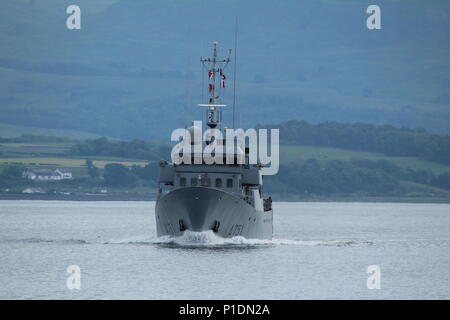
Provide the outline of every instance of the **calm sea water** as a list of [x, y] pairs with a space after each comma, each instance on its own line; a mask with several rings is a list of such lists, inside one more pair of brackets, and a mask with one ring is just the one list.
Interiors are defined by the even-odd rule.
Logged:
[[[238, 238], [225, 240], [208, 233], [195, 234], [189, 233], [177, 239], [155, 238], [154, 202], [74, 202], [52, 201], [0, 201], [0, 299], [336, 299], [371, 299], [450, 298], [450, 204], [308, 203], [274, 203], [274, 241], [261, 241]], [[78, 265], [81, 270], [81, 290], [69, 290], [65, 284], [69, 274], [65, 271], [69, 265]], [[381, 288], [369, 290], [366, 286], [368, 265], [379, 265], [381, 272]]]

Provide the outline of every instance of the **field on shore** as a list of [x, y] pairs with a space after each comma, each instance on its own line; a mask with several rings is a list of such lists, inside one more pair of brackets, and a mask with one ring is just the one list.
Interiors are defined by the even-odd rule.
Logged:
[[429, 170], [436, 174], [450, 172], [450, 166], [413, 157], [396, 157], [386, 156], [380, 153], [353, 151], [335, 148], [307, 146], [280, 146], [280, 160], [281, 164], [284, 164], [307, 160], [311, 158], [324, 161], [331, 160], [339, 160], [343, 161], [358, 160], [362, 159], [371, 161], [384, 160], [391, 162], [400, 167], [405, 169], [409, 168], [415, 170]]
[[[0, 165], [17, 164], [25, 166], [38, 167], [54, 167], [85, 168], [85, 162], [87, 158], [92, 159], [95, 166], [102, 168], [109, 163], [119, 163], [126, 166], [139, 165], [144, 166], [148, 161], [143, 160], [117, 157], [97, 156], [77, 156], [69, 155], [68, 152], [74, 142], [65, 142], [61, 143], [49, 142], [43, 142], [41, 143], [0, 143]], [[429, 161], [413, 157], [392, 157], [386, 156], [380, 153], [353, 151], [335, 148], [307, 146], [280, 146], [280, 160], [281, 164], [285, 164], [299, 162], [314, 158], [320, 161], [336, 160], [345, 161], [365, 159], [374, 161], [379, 160], [387, 160], [402, 168], [410, 168], [414, 170], [429, 170], [436, 174], [450, 172], [450, 166]]]
[[91, 159], [96, 167], [102, 169], [107, 163], [118, 163], [129, 167], [135, 165], [145, 166], [149, 161], [116, 157], [96, 156], [75, 156], [68, 153], [69, 149], [75, 143], [71, 142], [58, 143], [50, 142], [44, 142], [40, 143], [0, 143], [0, 166], [5, 165], [18, 165], [35, 168], [55, 168], [62, 167], [71, 169], [76, 177], [87, 175], [86, 159]]

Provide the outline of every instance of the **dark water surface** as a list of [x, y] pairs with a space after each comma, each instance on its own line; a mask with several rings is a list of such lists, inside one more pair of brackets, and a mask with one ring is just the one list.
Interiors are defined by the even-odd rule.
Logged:
[[[238, 238], [222, 239], [209, 232], [199, 234], [189, 233], [179, 238], [155, 238], [154, 202], [75, 202], [53, 201], [0, 201], [0, 299], [7, 299], [287, 299], [402, 299], [417, 298], [450, 299], [450, 204], [354, 203], [274, 203], [274, 240], [266, 241]], [[69, 274], [65, 271], [69, 265], [78, 265], [81, 270], [81, 290], [69, 290], [65, 284]], [[366, 283], [369, 275], [366, 271], [369, 265], [379, 265], [381, 272], [381, 289], [368, 290]]]

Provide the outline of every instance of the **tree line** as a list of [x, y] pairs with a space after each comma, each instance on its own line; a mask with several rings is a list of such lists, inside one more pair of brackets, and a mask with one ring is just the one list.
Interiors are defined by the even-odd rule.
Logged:
[[[292, 195], [307, 197], [313, 195], [333, 196], [340, 195], [402, 196], [412, 191], [418, 196], [425, 194], [418, 192], [418, 188], [406, 188], [402, 182], [410, 182], [422, 185], [430, 186], [450, 191], [450, 173], [436, 174], [428, 170], [416, 170], [402, 168], [386, 160], [373, 161], [369, 160], [363, 160], [341, 161], [337, 160], [321, 161], [312, 158], [303, 162], [281, 165], [279, 173], [274, 176], [266, 176], [264, 187], [269, 193], [281, 195]], [[54, 188], [64, 188], [64, 186], [78, 186], [97, 187], [102, 186], [120, 188], [149, 187], [153, 188], [157, 186], [158, 176], [158, 162], [153, 162], [143, 166], [136, 165], [129, 167], [116, 163], [107, 164], [103, 169], [96, 168], [90, 159], [86, 161], [88, 176], [78, 178], [70, 180], [50, 182], [33, 182], [22, 177], [23, 167], [14, 165], [4, 166], [0, 173], [0, 188], [10, 188], [28, 185], [39, 185], [43, 183]], [[436, 194], [443, 194], [443, 192], [436, 190]]]
[[72, 142], [73, 140], [69, 138], [65, 137], [50, 136], [42, 135], [27, 134], [23, 134], [18, 137], [4, 138], [0, 137], [0, 143], [18, 143], [39, 142]]
[[416, 157], [445, 164], [450, 164], [450, 135], [444, 135], [432, 134], [421, 128], [417, 129], [398, 128], [388, 125], [376, 125], [364, 123], [348, 123], [326, 122], [317, 124], [313, 124], [303, 121], [292, 120], [278, 125], [273, 125], [259, 126], [262, 128], [280, 128], [280, 143], [286, 145], [297, 145], [331, 147], [359, 151], [374, 152], [378, 152], [388, 156], [403, 156]]
[[69, 149], [69, 154], [83, 156], [109, 156], [147, 160], [158, 160], [167, 157], [170, 153], [170, 147], [168, 146], [155, 144], [142, 140], [136, 139], [129, 141], [119, 141], [109, 140], [103, 136], [102, 138], [92, 139], [87, 139], [81, 142], [75, 144]]
[[401, 183], [403, 181], [411, 182], [443, 189], [450, 190], [450, 173], [445, 173], [437, 175], [427, 170], [404, 169], [386, 160], [362, 160], [342, 161], [338, 160], [320, 161], [312, 158], [304, 162], [281, 165], [279, 173], [274, 176], [265, 177], [265, 185], [267, 190], [280, 194], [317, 195], [358, 194], [385, 196], [403, 195], [407, 191]]
[[24, 177], [23, 173], [26, 167], [22, 165], [8, 165], [0, 166], [0, 188], [11, 188], [29, 186], [39, 186], [46, 185], [54, 188], [68, 186], [78, 186], [101, 187], [105, 186], [121, 188], [140, 187], [155, 187], [157, 183], [159, 171], [158, 170], [159, 166], [157, 162], [148, 163], [144, 166], [135, 165], [128, 167], [118, 163], [111, 163], [107, 164], [101, 169], [95, 166], [92, 160], [86, 159], [87, 175], [68, 180], [52, 181], [33, 181]]
[[144, 166], [134, 165], [130, 167], [117, 163], [109, 163], [105, 165], [103, 169], [99, 169], [94, 165], [92, 160], [87, 159], [86, 164], [88, 176], [83, 178], [78, 179], [78, 182], [83, 182], [91, 185], [117, 187], [136, 187], [140, 186], [155, 187], [157, 183], [159, 171], [158, 170], [159, 167], [157, 162], [148, 163]]

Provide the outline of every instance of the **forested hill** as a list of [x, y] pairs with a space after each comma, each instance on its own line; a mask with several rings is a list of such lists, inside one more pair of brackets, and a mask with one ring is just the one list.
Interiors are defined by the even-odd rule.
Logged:
[[[0, 125], [63, 129], [116, 138], [168, 141], [171, 131], [202, 117], [196, 104], [201, 102], [202, 77], [199, 57], [210, 54], [212, 41], [219, 41], [222, 54], [234, 46], [234, 20], [239, 17], [237, 109], [240, 127], [251, 127], [264, 122], [280, 123], [292, 119], [303, 119], [312, 123], [328, 121], [357, 122], [426, 128], [431, 133], [450, 133], [450, 37], [449, 28], [450, 2], [446, 0], [376, 0], [382, 11], [382, 30], [366, 29], [367, 8], [374, 1], [364, 0], [214, 0], [28, 0], [1, 0], [0, 8]], [[82, 9], [82, 30], [66, 29], [66, 6], [77, 3]], [[224, 103], [232, 104], [232, 90], [228, 90], [224, 97]], [[227, 74], [229, 88], [233, 81], [230, 67]], [[231, 112], [224, 111], [225, 122], [230, 123]]]
[[280, 143], [283, 145], [295, 145], [329, 147], [358, 151], [377, 152], [382, 153], [387, 156], [397, 156], [416, 157], [435, 162], [446, 164], [450, 164], [450, 135], [429, 134], [425, 129], [398, 128], [388, 125], [379, 126], [365, 123], [354, 123], [354, 124], [331, 122], [326, 122], [318, 124], [313, 124], [303, 121], [289, 121], [276, 125], [264, 125], [259, 127], [266, 128], [280, 128]]

